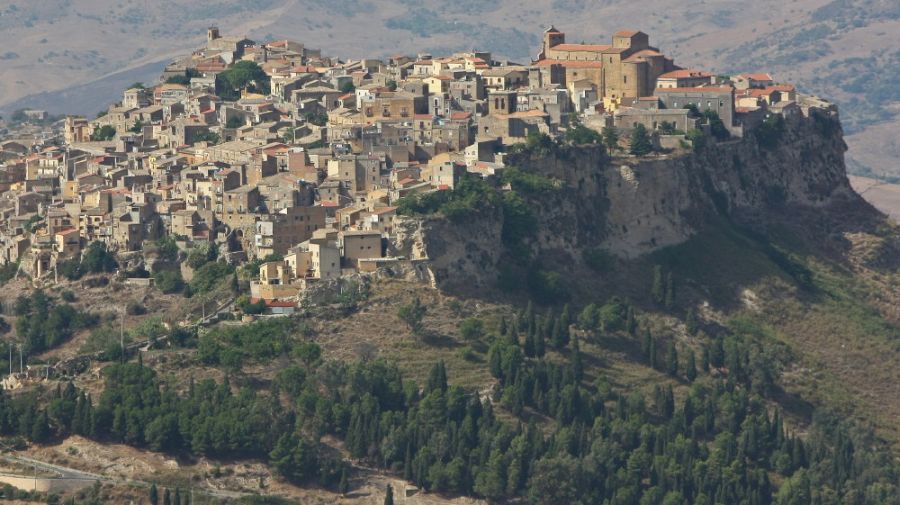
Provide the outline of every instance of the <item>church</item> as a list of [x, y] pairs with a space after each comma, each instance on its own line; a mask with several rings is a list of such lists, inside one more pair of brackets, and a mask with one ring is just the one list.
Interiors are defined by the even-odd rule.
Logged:
[[[542, 50], [534, 64], [547, 65], [558, 64], [566, 68], [567, 78], [578, 77], [591, 81], [600, 96], [613, 100], [629, 97], [634, 98], [653, 95], [657, 79], [662, 74], [680, 69], [675, 63], [649, 44], [649, 35], [639, 31], [620, 31], [613, 35], [611, 45], [565, 43], [565, 34], [552, 26], [544, 32]], [[580, 68], [581, 76], [577, 75]]]

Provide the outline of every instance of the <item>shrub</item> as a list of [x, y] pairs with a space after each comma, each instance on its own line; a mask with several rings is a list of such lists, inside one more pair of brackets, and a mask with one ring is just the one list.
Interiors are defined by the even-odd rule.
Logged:
[[560, 274], [556, 272], [542, 270], [538, 268], [533, 268], [529, 273], [527, 279], [527, 285], [530, 293], [537, 302], [546, 305], [562, 303], [568, 300], [570, 295], [566, 286], [566, 282]]
[[184, 282], [180, 270], [163, 271], [159, 271], [153, 276], [156, 287], [163, 293], [168, 294], [181, 292], [184, 288]]
[[140, 303], [135, 301], [130, 301], [126, 306], [126, 314], [134, 316], [138, 315], [142, 315], [147, 313], [147, 309], [144, 305]]
[[777, 146], [784, 134], [786, 128], [783, 117], [780, 115], [772, 114], [753, 132], [759, 146], [765, 149], [772, 149]]
[[468, 318], [462, 322], [459, 329], [460, 335], [464, 340], [471, 341], [479, 339], [484, 334], [484, 326], [482, 321], [477, 318]]
[[191, 292], [194, 294], [200, 294], [210, 292], [223, 280], [227, 278], [234, 272], [234, 268], [226, 263], [210, 262], [197, 269], [190, 283]]

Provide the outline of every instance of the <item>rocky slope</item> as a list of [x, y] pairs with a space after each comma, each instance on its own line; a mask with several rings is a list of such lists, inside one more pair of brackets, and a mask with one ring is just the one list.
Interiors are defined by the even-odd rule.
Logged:
[[[582, 264], [585, 251], [602, 250], [626, 260], [686, 241], [711, 223], [726, 219], [753, 228], [764, 229], [769, 215], [793, 206], [817, 208], [845, 201], [868, 207], [849, 185], [844, 162], [845, 145], [837, 111], [812, 108], [805, 114], [786, 119], [783, 133], [774, 145], [764, 145], [753, 134], [699, 149], [691, 153], [643, 157], [607, 156], [601, 147], [562, 147], [554, 153], [513, 155], [508, 164], [526, 172], [558, 180], [559, 188], [526, 196], [537, 222], [536, 231], [526, 242], [534, 258], [557, 269], [572, 272]], [[501, 208], [480, 213], [463, 226], [438, 216], [402, 221], [396, 250], [413, 259], [426, 260], [436, 286], [446, 288], [482, 288], [494, 285], [504, 262], [510, 260], [504, 253], [502, 236], [505, 217]]]

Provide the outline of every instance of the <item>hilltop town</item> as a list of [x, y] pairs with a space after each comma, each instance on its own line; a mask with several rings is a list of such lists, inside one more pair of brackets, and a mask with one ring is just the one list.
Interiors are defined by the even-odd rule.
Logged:
[[[555, 27], [544, 31], [542, 47], [531, 62], [496, 61], [486, 50], [444, 56], [425, 54], [345, 61], [287, 39], [262, 43], [223, 35], [215, 27], [209, 29], [206, 46], [167, 65], [157, 84], [133, 84], [116, 103], [92, 119], [71, 116], [55, 120], [42, 111], [24, 110], [5, 123], [6, 138], [0, 145], [0, 203], [3, 276], [27, 276], [36, 280], [80, 277], [85, 271], [83, 257], [89, 251], [126, 258], [152, 249], [209, 250], [212, 258], [232, 266], [249, 263], [254, 271], [242, 305], [254, 312], [291, 312], [306, 291], [320, 282], [405, 261], [391, 246], [394, 224], [405, 198], [451, 190], [468, 177], [495, 179], [502, 175], [508, 154], [518, 145], [548, 141], [603, 144], [611, 156], [636, 157], [687, 154], [700, 144], [738, 139], [773, 118], [805, 114], [810, 106], [832, 108], [827, 102], [799, 94], [795, 88], [763, 72], [726, 76], [681, 67], [650, 44], [649, 35], [639, 31], [619, 31], [608, 44], [573, 44]], [[119, 273], [124, 277], [171, 292], [183, 289], [182, 272], [163, 262]], [[220, 269], [206, 275], [230, 275], [230, 270]]]

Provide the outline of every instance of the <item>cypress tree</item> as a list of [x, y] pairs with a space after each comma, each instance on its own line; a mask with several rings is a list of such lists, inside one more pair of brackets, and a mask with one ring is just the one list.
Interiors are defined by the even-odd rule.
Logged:
[[697, 375], [695, 356], [693, 350], [689, 350], [687, 355], [687, 359], [685, 367], [685, 371], [686, 377], [688, 381], [692, 382], [696, 379]]
[[670, 310], [674, 307], [676, 299], [675, 296], [675, 285], [673, 277], [673, 273], [669, 272], [666, 277], [666, 286], [664, 304], [666, 309]]
[[508, 330], [507, 323], [505, 316], [502, 316], [500, 321], [499, 328], [499, 333], [502, 337], [506, 335]]
[[701, 368], [704, 373], [708, 373], [710, 369], [710, 361], [709, 350], [708, 346], [704, 345], [702, 349], [701, 356]]
[[655, 265], [653, 273], [653, 280], [651, 290], [651, 295], [654, 301], [658, 304], [663, 304], [665, 297], [665, 288], [662, 267], [659, 265]]
[[626, 322], [626, 329], [630, 335], [635, 336], [637, 329], [637, 323], [634, 308], [629, 305], [627, 309]]
[[152, 483], [149, 492], [149, 496], [150, 504], [153, 505], [158, 505], [159, 496], [158, 495], [158, 491], [157, 487], [155, 483]]
[[346, 465], [342, 465], [340, 479], [338, 489], [339, 493], [343, 496], [345, 496], [349, 490], [349, 485]]
[[172, 505], [171, 499], [171, 495], [169, 489], [165, 489], [163, 495], [163, 505]]
[[693, 308], [689, 308], [686, 314], [685, 319], [685, 326], [688, 334], [692, 335], [696, 335], [698, 328], [699, 324], [697, 319], [696, 314]]
[[678, 362], [677, 349], [674, 341], [670, 341], [666, 361], [666, 369], [668, 374], [672, 376], [678, 376]]
[[180, 488], [176, 488], [174, 493], [173, 500], [173, 505], [181, 505], [181, 499]]
[[544, 333], [540, 331], [535, 334], [534, 340], [534, 348], [535, 356], [539, 357], [543, 357], [545, 354], [546, 346]]
[[384, 501], [384, 505], [394, 505], [393, 494], [393, 489], [391, 485], [387, 484], [386, 488]]
[[536, 353], [535, 334], [531, 331], [527, 331], [525, 339], [523, 349], [524, 352], [527, 357], [535, 357]]

